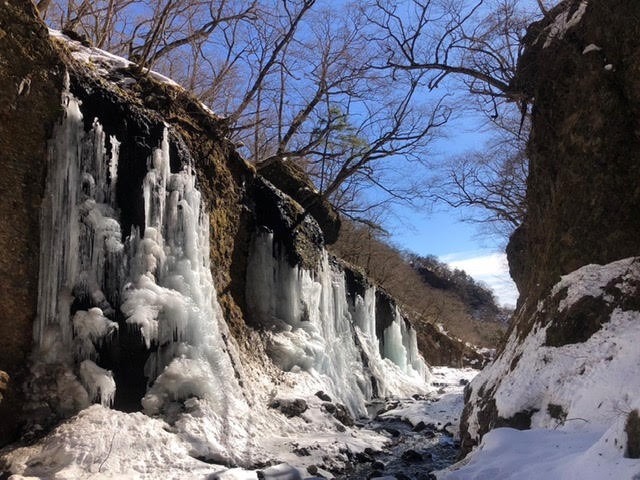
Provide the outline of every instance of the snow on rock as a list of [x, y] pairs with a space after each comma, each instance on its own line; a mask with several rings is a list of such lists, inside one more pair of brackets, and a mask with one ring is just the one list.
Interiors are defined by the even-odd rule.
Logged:
[[422, 399], [408, 400], [398, 407], [381, 414], [379, 418], [399, 418], [415, 427], [421, 424], [433, 427], [438, 430], [446, 430], [455, 436], [459, 438], [459, 421], [463, 408], [463, 391], [465, 386], [478, 374], [478, 370], [469, 368], [459, 369], [447, 367], [432, 367], [431, 385], [438, 389], [438, 395]]
[[[620, 433], [620, 424], [626, 422], [628, 414], [638, 407], [640, 395], [640, 358], [638, 354], [640, 339], [640, 313], [638, 306], [640, 275], [640, 258], [628, 258], [605, 265], [588, 265], [562, 278], [545, 301], [541, 302], [533, 316], [534, 325], [529, 335], [522, 339], [513, 331], [502, 354], [472, 382], [468, 403], [468, 434], [471, 439], [478, 439], [487, 419], [505, 424], [526, 417], [529, 424], [538, 433], [517, 433], [510, 431], [499, 431], [488, 433], [464, 472], [443, 478], [483, 478], [478, 465], [488, 465], [491, 457], [505, 447], [514, 457], [521, 456], [522, 463], [544, 464], [544, 442], [567, 438], [567, 443], [556, 448], [568, 455], [569, 445], [585, 458], [597, 451], [596, 458], [589, 460], [595, 471], [627, 472], [629, 464], [640, 474], [640, 462], [624, 460], [627, 437]], [[576, 471], [590, 471], [587, 467], [578, 469], [578, 461], [571, 463], [560, 455], [557, 463], [550, 461], [546, 468], [558, 475], [550, 478], [572, 478]], [[532, 473], [514, 467], [512, 471], [523, 473], [503, 478], [535, 478]], [[628, 476], [596, 476], [579, 478], [632, 478]], [[497, 477], [510, 468], [495, 470]], [[528, 453], [520, 451], [526, 443]], [[538, 447], [542, 449], [538, 458], [536, 451]], [[537, 442], [533, 445], [527, 444], [529, 440]], [[472, 464], [478, 466], [476, 470], [471, 469]]]
[[[108, 77], [116, 70], [129, 68], [135, 66], [133, 62], [103, 50], [93, 47], [87, 47], [83, 45], [79, 41], [73, 40], [59, 31], [54, 29], [49, 29], [50, 36], [64, 42], [70, 50], [73, 57], [83, 63], [90, 65], [97, 70], [97, 73], [103, 76]], [[159, 82], [181, 88], [175, 81], [157, 72], [149, 71], [148, 73], [150, 77]], [[122, 81], [131, 81], [130, 77]]]
[[571, 5], [569, 6], [562, 11], [559, 15], [557, 15], [552, 24], [545, 29], [547, 34], [543, 48], [546, 48], [550, 46], [554, 39], [560, 40], [564, 38], [568, 30], [579, 24], [586, 11], [588, 4], [588, 0], [581, 0], [576, 9], [572, 11]]
[[436, 473], [437, 480], [482, 480], [486, 479], [517, 480], [537, 480], [544, 478], [559, 480], [579, 479], [584, 480], [603, 480], [636, 479], [640, 473], [640, 463], [636, 460], [621, 457], [621, 442], [626, 442], [625, 435], [620, 435], [620, 423], [618, 422], [602, 436], [599, 432], [585, 431], [568, 431], [548, 429], [536, 429], [521, 431], [509, 428], [499, 428], [488, 433], [484, 438], [479, 448], [470, 457], [450, 468]]

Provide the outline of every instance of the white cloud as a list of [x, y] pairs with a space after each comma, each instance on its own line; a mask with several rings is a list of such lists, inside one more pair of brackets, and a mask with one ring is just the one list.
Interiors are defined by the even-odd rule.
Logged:
[[503, 305], [515, 306], [518, 295], [515, 285], [511, 279], [509, 273], [506, 253], [466, 252], [446, 255], [440, 258], [442, 261], [448, 264], [453, 268], [463, 270], [476, 280], [484, 283], [492, 289], [499, 303]]

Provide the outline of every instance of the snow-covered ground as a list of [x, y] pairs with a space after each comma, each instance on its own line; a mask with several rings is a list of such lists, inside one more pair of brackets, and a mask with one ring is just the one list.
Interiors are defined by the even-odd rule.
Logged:
[[[206, 479], [239, 480], [263, 478], [274, 480], [310, 479], [319, 477], [334, 478], [329, 469], [340, 469], [357, 454], [370, 451], [374, 460], [392, 441], [393, 435], [387, 431], [374, 431], [362, 420], [352, 426], [344, 426], [327, 413], [326, 402], [315, 396], [306, 399], [309, 408], [301, 416], [272, 423], [272, 434], [266, 437], [253, 460], [256, 465], [265, 464], [265, 468], [249, 470], [216, 464], [210, 459], [199, 458], [193, 444], [177, 433], [174, 427], [165, 421], [139, 413], [122, 413], [96, 404], [89, 407], [58, 427], [46, 437], [36, 444], [3, 452], [0, 456], [0, 465], [4, 462], [6, 471], [19, 472], [8, 478], [12, 480], [57, 479], [62, 480], [83, 478], [100, 479]], [[387, 407], [391, 409], [380, 416], [381, 419], [407, 420], [414, 426], [422, 422], [441, 430], [447, 425], [458, 418], [461, 410], [463, 385], [478, 372], [473, 370], [435, 367], [433, 394], [423, 397], [400, 400], [388, 400]], [[336, 474], [335, 478], [356, 478], [346, 472]], [[282, 428], [285, 423], [299, 428]]]
[[[625, 431], [627, 423], [640, 408], [640, 313], [637, 309], [639, 295], [640, 258], [627, 258], [605, 265], [587, 265], [563, 277], [553, 289], [549, 298], [539, 304], [532, 320], [536, 322], [531, 332], [523, 341], [512, 333], [503, 352], [494, 363], [481, 372], [471, 384], [469, 430], [472, 438], [480, 428], [480, 418], [486, 405], [480, 398], [480, 390], [494, 392], [490, 395], [501, 418], [510, 418], [521, 412], [530, 413], [531, 430], [519, 431], [503, 428], [488, 432], [476, 449], [464, 462], [440, 473], [438, 478], [444, 480], [464, 480], [498, 478], [523, 480], [544, 478], [558, 480], [640, 479], [640, 459], [628, 458], [637, 455], [629, 446], [640, 441], [637, 430]], [[593, 315], [601, 324], [588, 338], [554, 340], [551, 328], [572, 330], [561, 322], [578, 321], [583, 322], [587, 315]], [[585, 303], [590, 306], [588, 313], [583, 312]]]
[[448, 469], [437, 474], [438, 480], [487, 480], [491, 479], [510, 480], [579, 480], [631, 480], [640, 478], [640, 461], [632, 459], [622, 458], [616, 436], [620, 434], [625, 425], [618, 425], [604, 436], [597, 432], [585, 431], [562, 431], [550, 429], [537, 429], [521, 431], [509, 428], [499, 428], [488, 433], [484, 438], [479, 448], [465, 460]]

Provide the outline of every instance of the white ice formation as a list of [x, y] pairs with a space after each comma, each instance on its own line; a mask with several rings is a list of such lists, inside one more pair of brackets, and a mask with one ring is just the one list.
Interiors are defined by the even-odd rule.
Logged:
[[[353, 300], [349, 301], [344, 270], [330, 263], [325, 251], [316, 273], [289, 264], [285, 254], [274, 244], [273, 233], [263, 232], [254, 237], [247, 274], [247, 302], [253, 318], [268, 328], [267, 338], [269, 354], [282, 369], [289, 371], [305, 371], [322, 378], [333, 396], [339, 399], [355, 414], [366, 414], [365, 402], [375, 396], [408, 395], [425, 390], [427, 367], [417, 349], [415, 330], [408, 328], [397, 307], [390, 305], [390, 319], [376, 318], [376, 289], [372, 286], [365, 289], [363, 295], [354, 293]], [[388, 323], [381, 339], [376, 334], [376, 324], [384, 321]]]
[[[97, 120], [89, 132], [85, 134], [79, 102], [69, 93], [68, 86], [63, 95], [64, 119], [56, 128], [49, 146], [47, 183], [42, 207], [38, 315], [34, 328], [36, 344], [36, 360], [46, 364], [61, 364], [71, 369], [73, 361], [81, 363], [80, 378], [89, 393], [103, 404], [112, 404], [115, 390], [111, 373], [98, 367], [92, 362], [97, 358], [96, 346], [110, 339], [119, 326], [107, 317], [115, 314], [111, 303], [117, 299], [119, 283], [126, 264], [119, 223], [116, 219], [115, 200], [115, 172], [117, 168], [119, 143], [112, 137], [108, 139]], [[63, 394], [77, 396], [80, 391], [74, 387]]]
[[[147, 160], [140, 194], [145, 224], [132, 226], [130, 232], [122, 231], [122, 207], [116, 199], [120, 142], [126, 141], [106, 134], [99, 118], [92, 119], [90, 131], [86, 131], [80, 101], [70, 92], [68, 83], [63, 95], [64, 118], [55, 129], [49, 151], [49, 166], [41, 224], [41, 251], [38, 318], [35, 327], [34, 375], [46, 378], [48, 365], [64, 372], [50, 394], [66, 399], [64, 416], [95, 401], [108, 408], [118, 398], [118, 368], [126, 370], [117, 353], [107, 362], [100, 356], [105, 352], [119, 352], [124, 338], [139, 338], [139, 348], [149, 354], [143, 371], [149, 383], [140, 402], [145, 413], [170, 418], [174, 430], [198, 457], [243, 461], [259, 433], [270, 432], [279, 413], [266, 407], [278, 384], [267, 375], [268, 368], [241, 357], [217, 301], [209, 257], [209, 216], [204, 210], [193, 166], [185, 163], [175, 172], [176, 158], [172, 163], [168, 128]], [[251, 339], [265, 343], [274, 363], [283, 369], [288, 385], [302, 385], [284, 393], [311, 397], [320, 387], [356, 415], [366, 415], [365, 402], [376, 396], [406, 395], [426, 391], [428, 370], [417, 350], [415, 334], [392, 303], [383, 322], [376, 310], [376, 289], [370, 286], [358, 295], [348, 295], [344, 271], [330, 262], [325, 251], [315, 273], [288, 264], [274, 248], [272, 235], [264, 233], [256, 235], [249, 261], [247, 284], [248, 302], [257, 320], [274, 327]]]

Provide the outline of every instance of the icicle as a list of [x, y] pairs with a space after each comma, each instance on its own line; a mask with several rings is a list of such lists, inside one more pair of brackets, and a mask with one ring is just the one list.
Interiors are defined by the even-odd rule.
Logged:
[[384, 332], [384, 341], [383, 339], [384, 349], [383, 354], [385, 359], [386, 358], [390, 360], [404, 371], [406, 368], [406, 350], [402, 342], [402, 334], [399, 320], [395, 320]]
[[[366, 290], [363, 297], [357, 295], [352, 306], [348, 303], [344, 272], [329, 265], [326, 251], [315, 274], [289, 265], [287, 259], [273, 248], [273, 234], [264, 232], [256, 235], [253, 241], [247, 272], [247, 302], [252, 319], [270, 331], [269, 355], [282, 369], [292, 371], [303, 370], [329, 381], [332, 395], [345, 404], [355, 414], [365, 414], [365, 401], [372, 398], [374, 391], [373, 376], [378, 394], [389, 395], [423, 391], [426, 387], [426, 365], [415, 349], [409, 354], [403, 342], [411, 343], [410, 335], [403, 333], [404, 322], [396, 310], [397, 321], [385, 336], [385, 345], [389, 345], [389, 352], [385, 347], [384, 359], [379, 349], [379, 340], [376, 336], [376, 293], [373, 287]], [[413, 363], [424, 366], [420, 371], [414, 370]]]
[[80, 378], [88, 393], [91, 401], [98, 401], [104, 406], [112, 406], [115, 395], [116, 387], [111, 371], [103, 369], [98, 366], [91, 360], [84, 360], [80, 365]]
[[[62, 98], [64, 116], [60, 124], [55, 127], [48, 151], [48, 171], [41, 217], [40, 269], [39, 274], [38, 316], [34, 326], [37, 357], [36, 361], [61, 364], [71, 371], [73, 359], [77, 362], [98, 357], [95, 346], [107, 340], [118, 326], [105, 316], [115, 313], [109, 300], [117, 299], [119, 288], [118, 280], [124, 257], [120, 228], [113, 206], [115, 182], [109, 183], [109, 169], [113, 178], [117, 165], [117, 140], [111, 139], [111, 157], [107, 153], [107, 140], [101, 125], [95, 119], [90, 131], [85, 133], [79, 101], [69, 91], [69, 79], [67, 74]], [[100, 397], [103, 404], [110, 404], [116, 389], [110, 374], [91, 363], [82, 362], [80, 372], [84, 384], [97, 389], [89, 396]], [[93, 305], [88, 311], [78, 311], [71, 319], [71, 308], [75, 300]], [[108, 276], [106, 270], [114, 270]]]

